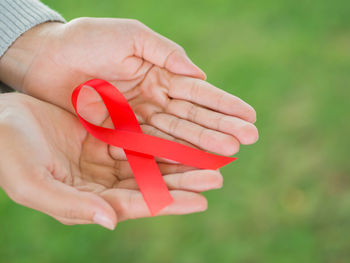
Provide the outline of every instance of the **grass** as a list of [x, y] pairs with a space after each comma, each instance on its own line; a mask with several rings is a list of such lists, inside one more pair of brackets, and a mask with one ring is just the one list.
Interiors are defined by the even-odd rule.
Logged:
[[96, 226], [63, 226], [41, 213], [16, 205], [1, 191], [0, 198], [0, 262], [18, 263], [45, 262], [153, 262], [177, 262], [181, 263], [232, 262], [252, 263], [259, 262], [279, 263], [310, 262], [341, 263], [350, 262], [350, 182], [349, 141], [350, 127], [349, 117], [350, 81], [350, 2], [339, 0], [332, 1], [290, 0], [283, 1], [269, 0], [167, 1], [144, 1], [44, 0], [48, 5], [62, 13], [67, 20], [82, 16], [135, 18], [184, 46], [191, 58], [207, 73], [209, 82], [242, 98], [255, 107], [258, 114], [257, 125], [260, 131], [260, 141], [252, 146], [243, 146], [238, 154], [239, 161], [223, 169], [225, 183], [223, 189], [206, 193], [209, 203], [209, 210], [204, 213], [182, 216], [171, 216], [122, 222], [113, 233]]

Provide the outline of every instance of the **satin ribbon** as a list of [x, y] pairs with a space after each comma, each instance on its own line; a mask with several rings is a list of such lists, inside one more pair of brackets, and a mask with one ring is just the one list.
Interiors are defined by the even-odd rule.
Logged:
[[[166, 158], [187, 165], [203, 169], [217, 169], [235, 160], [235, 158], [216, 155], [200, 150], [178, 143], [142, 133], [142, 131], [134, 113], [127, 101], [118, 89], [111, 84], [104, 80], [98, 79], [92, 79], [82, 84], [75, 88], [72, 94], [72, 104], [81, 123], [89, 133], [98, 139], [106, 143], [123, 149], [131, 168], [138, 186], [150, 211], [151, 215], [156, 215], [159, 211], [173, 202], [173, 198], [170, 194], [155, 160], [154, 156]], [[77, 107], [77, 102], [79, 93], [83, 86], [88, 86], [94, 89], [101, 97], [109, 113], [115, 128], [111, 129], [97, 126], [87, 121], [78, 114]]]

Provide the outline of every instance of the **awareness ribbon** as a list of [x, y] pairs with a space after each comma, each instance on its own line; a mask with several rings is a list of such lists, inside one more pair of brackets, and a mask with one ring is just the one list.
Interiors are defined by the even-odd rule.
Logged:
[[[100, 79], [92, 79], [82, 84], [75, 88], [72, 94], [72, 104], [81, 123], [89, 133], [98, 139], [106, 143], [123, 149], [131, 168], [138, 186], [150, 211], [151, 215], [156, 215], [159, 211], [173, 202], [173, 200], [165, 183], [155, 160], [154, 156], [166, 158], [187, 165], [203, 169], [217, 169], [235, 160], [237, 158], [216, 155], [175, 142], [142, 133], [140, 126], [132, 109], [125, 98], [118, 89], [108, 82]], [[97, 126], [87, 121], [79, 115], [77, 108], [77, 102], [80, 89], [86, 85], [94, 89], [101, 97], [109, 113], [115, 128], [113, 129]]]

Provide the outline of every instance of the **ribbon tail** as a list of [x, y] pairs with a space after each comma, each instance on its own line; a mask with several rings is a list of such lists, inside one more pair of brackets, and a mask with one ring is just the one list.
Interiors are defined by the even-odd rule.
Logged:
[[172, 203], [173, 199], [169, 192], [166, 184], [164, 181], [161, 173], [156, 162], [152, 156], [141, 155], [137, 153], [126, 150], [124, 151], [129, 162], [135, 178], [140, 190], [152, 216], [154, 216], [161, 210]]

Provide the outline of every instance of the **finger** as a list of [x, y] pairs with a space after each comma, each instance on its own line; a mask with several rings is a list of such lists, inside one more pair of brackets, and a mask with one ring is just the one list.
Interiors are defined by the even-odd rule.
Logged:
[[219, 170], [193, 170], [195, 171], [190, 171], [183, 173], [170, 174], [165, 176], [164, 175], [164, 179], [169, 188], [173, 190], [182, 190], [198, 192], [202, 192], [210, 190], [215, 189], [221, 188], [223, 183], [223, 178]]
[[57, 217], [64, 218], [68, 221], [74, 220], [78, 221], [88, 221], [91, 223], [95, 223], [111, 230], [115, 228], [117, 221], [116, 215], [112, 207], [103, 199], [99, 196], [95, 194], [87, 192], [83, 192], [76, 189], [52, 178], [52, 176], [48, 171], [39, 176], [37, 174], [31, 177], [26, 184], [25, 192], [21, 191], [15, 194], [15, 199], [18, 203]]
[[176, 173], [182, 173], [195, 170], [198, 170], [198, 168], [193, 167], [181, 164], [174, 164], [162, 163], [158, 163], [158, 166], [162, 174], [162, 175], [166, 175]]
[[[143, 133], [153, 136], [176, 142], [182, 144], [186, 145], [193, 148], [198, 148], [192, 144], [188, 142], [175, 137], [168, 134], [152, 126], [145, 124], [141, 125], [141, 126]], [[156, 161], [158, 162], [173, 163], [178, 163], [175, 161], [171, 160], [161, 157], [156, 157]]]
[[[198, 169], [190, 166], [180, 164], [162, 163], [157, 163], [160, 171], [162, 175], [172, 174], [173, 173], [181, 173], [194, 170]], [[133, 173], [132, 171], [129, 163], [125, 161], [126, 162], [120, 162], [120, 164], [116, 165], [116, 169], [114, 174], [116, 174], [119, 180], [124, 180], [132, 178], [134, 178]], [[118, 186], [119, 188], [119, 183]]]
[[242, 100], [235, 96], [215, 87], [205, 81], [193, 78], [187, 77], [183, 77], [174, 75], [170, 80], [169, 89], [169, 96], [173, 98], [187, 100], [219, 112], [220, 112], [241, 118], [247, 121], [254, 123], [256, 120], [256, 113], [254, 109], [248, 104]]
[[[176, 142], [195, 148], [197, 148], [192, 144], [183, 140], [174, 137], [152, 126], [145, 124], [140, 125], [141, 128], [143, 133], [153, 136]], [[109, 145], [109, 150], [110, 154], [114, 160], [126, 160], [126, 156], [124, 150], [118, 147], [110, 146]], [[158, 162], [167, 163], [175, 163], [177, 162], [164, 158], [155, 156], [155, 160]]]
[[[207, 170], [193, 170], [195, 171], [190, 171], [182, 173], [169, 174], [162, 177], [170, 190], [181, 190], [197, 192], [202, 192], [214, 189], [217, 189], [222, 187], [223, 178], [219, 171]], [[121, 188], [133, 190], [137, 190], [139, 189], [136, 182], [134, 178], [130, 178], [125, 180], [120, 181], [117, 188]]]
[[135, 34], [135, 55], [148, 61], [160, 67], [166, 68], [168, 70], [176, 74], [183, 75], [191, 76], [197, 78], [206, 79], [205, 73], [190, 60], [186, 54], [183, 48], [174, 42], [155, 32], [141, 23], [136, 21], [135, 29], [137, 30], [137, 34]]
[[240, 144], [251, 144], [257, 141], [258, 137], [258, 132], [256, 127], [251, 123], [236, 117], [231, 116], [220, 113], [207, 109], [184, 100], [172, 99], [167, 106], [166, 111], [168, 113], [189, 121], [194, 122], [200, 125], [205, 127], [232, 135], [239, 140]]
[[230, 156], [239, 151], [239, 142], [233, 136], [209, 129], [203, 127], [199, 125], [189, 121], [182, 119], [176, 117], [172, 115], [163, 113], [156, 113], [149, 119], [149, 123], [154, 126], [163, 131], [183, 140], [185, 140], [203, 149], [225, 155]]
[[75, 219], [68, 219], [63, 217], [50, 214], [47, 214], [50, 216], [61, 223], [65, 225], [71, 226], [72, 225], [90, 224], [91, 224], [91, 222], [87, 220]]
[[[147, 206], [140, 192], [135, 190], [121, 189], [110, 189], [100, 194], [114, 209], [118, 216], [118, 221], [123, 221], [129, 219], [133, 219], [138, 218], [147, 217], [151, 216]], [[174, 199], [173, 203], [161, 210], [157, 215], [184, 214], [199, 212], [203, 211], [207, 209], [207, 201], [204, 196], [200, 194], [191, 192], [176, 190], [171, 190], [170, 193]]]
[[77, 105], [77, 111], [81, 117], [82, 117], [89, 122], [96, 125], [100, 125], [105, 121], [108, 116], [108, 112], [106, 107], [102, 99], [98, 93], [92, 88], [88, 86], [84, 86], [79, 93], [78, 100], [79, 103]]

